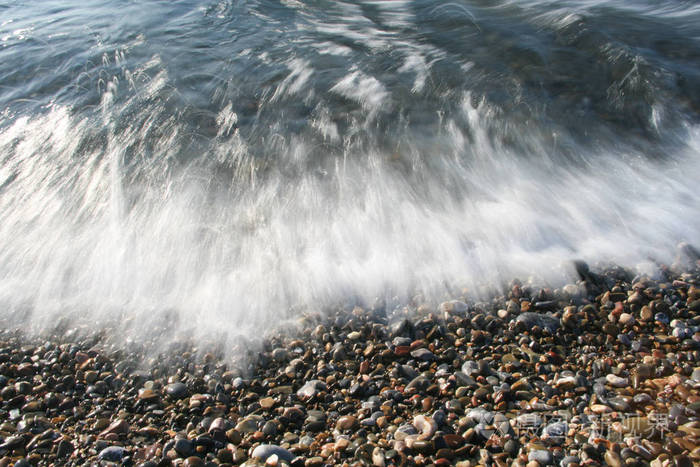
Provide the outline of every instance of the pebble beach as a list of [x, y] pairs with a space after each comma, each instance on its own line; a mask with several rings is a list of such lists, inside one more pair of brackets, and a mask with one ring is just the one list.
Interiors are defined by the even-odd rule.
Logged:
[[467, 293], [434, 305], [418, 297], [390, 311], [385, 303], [304, 316], [298, 328], [272, 334], [238, 366], [215, 352], [206, 352], [192, 342], [156, 355], [146, 350], [125, 352], [106, 347], [98, 335], [72, 339], [56, 332], [34, 337], [7, 328], [0, 337], [0, 466], [57, 465], [123, 465], [156, 466], [275, 465], [308, 466], [338, 465], [543, 466], [688, 466], [700, 464], [700, 280], [696, 251], [686, 246], [684, 265], [664, 266], [651, 278], [616, 266], [594, 271], [582, 262], [575, 263], [580, 280], [555, 289], [513, 281], [489, 301], [471, 302]]

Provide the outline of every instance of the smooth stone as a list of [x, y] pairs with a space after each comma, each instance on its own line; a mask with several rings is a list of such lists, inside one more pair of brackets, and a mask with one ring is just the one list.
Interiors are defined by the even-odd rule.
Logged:
[[315, 379], [307, 382], [296, 392], [297, 396], [301, 398], [309, 398], [314, 396], [320, 391], [325, 391], [327, 388], [326, 384], [319, 380]]
[[171, 397], [175, 399], [182, 399], [186, 397], [188, 393], [187, 386], [180, 382], [168, 384], [165, 388], [166, 394]]
[[632, 342], [626, 334], [618, 334], [617, 338], [620, 343], [626, 346], [631, 346]]
[[404, 440], [407, 436], [416, 435], [418, 432], [415, 427], [411, 424], [404, 424], [399, 426], [394, 433], [394, 438], [399, 441]]
[[288, 353], [286, 349], [282, 348], [277, 348], [272, 351], [272, 358], [277, 362], [281, 362], [285, 361], [288, 357]]
[[419, 360], [428, 361], [432, 361], [436, 359], [435, 355], [429, 350], [424, 348], [420, 348], [410, 352], [411, 356]]
[[150, 401], [158, 398], [158, 396], [153, 390], [149, 389], [144, 389], [140, 390], [138, 395], [138, 399], [148, 401]]
[[542, 417], [536, 413], [525, 413], [516, 417], [516, 426], [520, 429], [525, 429], [538, 428], [542, 425], [543, 421]]
[[263, 426], [261, 431], [267, 436], [271, 437], [276, 435], [278, 430], [277, 429], [277, 424], [270, 420], [266, 422]]
[[100, 433], [100, 436], [105, 436], [109, 434], [118, 434], [127, 433], [129, 430], [129, 425], [127, 421], [122, 419], [118, 419], [111, 423], [105, 430]]
[[615, 397], [607, 399], [607, 404], [615, 410], [621, 412], [625, 412], [629, 411], [631, 407], [627, 398], [619, 396]]
[[479, 374], [479, 366], [477, 362], [472, 360], [468, 360], [463, 363], [463, 364], [461, 368], [461, 371], [468, 376], [477, 375]]
[[508, 439], [505, 443], [503, 447], [504, 452], [505, 452], [512, 458], [516, 456], [519, 448], [518, 443], [516, 440], [512, 439]]
[[271, 397], [267, 397], [259, 400], [260, 405], [263, 409], [268, 410], [274, 406], [275, 404], [275, 400]]
[[626, 325], [630, 325], [634, 324], [634, 316], [628, 313], [622, 313], [619, 317], [619, 323], [624, 326]]
[[700, 368], [695, 368], [691, 374], [690, 378], [694, 381], [696, 382], [700, 382]]
[[465, 415], [466, 418], [476, 423], [482, 423], [489, 424], [493, 421], [494, 417], [494, 413], [485, 409], [478, 407], [469, 410]]
[[610, 374], [606, 375], [606, 382], [612, 386], [614, 387], [618, 387], [619, 388], [628, 386], [628, 379], [626, 378], [620, 377], [613, 374]]
[[530, 391], [533, 389], [531, 385], [526, 378], [522, 378], [514, 382], [511, 386], [511, 391], [515, 392], [522, 391]]
[[664, 324], [669, 324], [669, 318], [665, 313], [659, 312], [654, 315], [654, 319], [655, 321], [660, 322]]
[[351, 415], [347, 415], [339, 418], [336, 424], [336, 429], [343, 431], [351, 429], [355, 427], [358, 423], [357, 418]]
[[276, 455], [280, 459], [289, 463], [295, 456], [288, 450], [276, 445], [266, 444], [261, 444], [254, 449], [251, 456], [255, 458], [259, 458], [265, 461], [271, 456]]
[[628, 433], [644, 434], [652, 428], [652, 426], [647, 417], [628, 417], [623, 419], [621, 423], [624, 431]]
[[607, 464], [608, 465], [612, 467], [621, 467], [622, 465], [622, 460], [619, 455], [615, 452], [609, 449], [605, 452], [604, 459]]
[[195, 447], [193, 442], [184, 438], [180, 438], [175, 441], [174, 448], [177, 453], [182, 457], [186, 458], [191, 456], [195, 454]]
[[557, 380], [554, 385], [558, 388], [563, 389], [570, 389], [575, 387], [577, 383], [576, 382], [576, 378], [573, 376], [565, 376], [567, 377], [562, 377]]
[[638, 393], [640, 394], [636, 394], [633, 398], [633, 402], [638, 405], [642, 405], [652, 403], [653, 399], [649, 394], [645, 393]]
[[412, 380], [416, 378], [420, 375], [418, 371], [411, 366], [406, 364], [404, 364], [399, 366], [399, 370], [402, 375], [409, 380]]
[[422, 392], [430, 386], [430, 381], [422, 375], [420, 375], [415, 378], [409, 382], [405, 389], [408, 390], [414, 388], [419, 392]]
[[352, 341], [356, 341], [360, 339], [362, 336], [362, 334], [361, 333], [357, 331], [352, 331], [354, 332], [350, 332], [347, 336], [348, 339]]
[[541, 465], [551, 465], [553, 462], [553, 457], [550, 451], [542, 449], [531, 450], [528, 454], [528, 460], [537, 462]]
[[259, 425], [263, 417], [255, 416], [251, 415], [239, 421], [234, 429], [240, 433], [251, 433], [257, 431]]
[[412, 339], [407, 337], [399, 336], [400, 337], [395, 337], [392, 341], [392, 345], [399, 347], [410, 346], [413, 341]]
[[470, 388], [475, 388], [479, 386], [475, 379], [471, 377], [460, 371], [454, 373], [455, 378], [460, 386], [468, 390]]
[[118, 446], [111, 446], [101, 450], [98, 456], [100, 459], [111, 462], [118, 462], [122, 460], [126, 451], [124, 447]]
[[563, 421], [556, 421], [558, 422], [551, 423], [545, 426], [542, 431], [542, 435], [546, 436], [550, 439], [555, 442], [559, 440], [563, 441], [566, 436], [568, 429], [568, 424]]
[[477, 400], [481, 401], [486, 400], [488, 395], [492, 393], [492, 392], [491, 388], [482, 387], [474, 391], [474, 396]]

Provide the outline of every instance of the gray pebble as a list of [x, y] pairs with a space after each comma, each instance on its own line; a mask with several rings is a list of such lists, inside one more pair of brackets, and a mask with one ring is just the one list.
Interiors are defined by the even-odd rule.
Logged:
[[276, 445], [267, 444], [263, 444], [258, 446], [254, 449], [252, 453], [252, 457], [262, 459], [264, 462], [269, 457], [273, 455], [277, 455], [279, 459], [284, 461], [289, 462], [294, 458], [294, 455], [289, 451], [281, 447]]

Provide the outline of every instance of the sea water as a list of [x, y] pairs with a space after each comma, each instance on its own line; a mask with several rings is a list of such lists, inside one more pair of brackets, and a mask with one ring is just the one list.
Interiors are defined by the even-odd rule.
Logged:
[[671, 261], [678, 241], [700, 241], [700, 3], [669, 0], [468, 1], [404, 0], [308, 1], [239, 0], [127, 1], [0, 1], [0, 309], [10, 323], [40, 328], [66, 320], [90, 326], [119, 325], [131, 338], [153, 333], [162, 326], [204, 335], [256, 335], [306, 311], [319, 311], [336, 303], [370, 304], [376, 298], [422, 296], [434, 300], [533, 275], [551, 282], [572, 280], [571, 260], [608, 261], [631, 267]]

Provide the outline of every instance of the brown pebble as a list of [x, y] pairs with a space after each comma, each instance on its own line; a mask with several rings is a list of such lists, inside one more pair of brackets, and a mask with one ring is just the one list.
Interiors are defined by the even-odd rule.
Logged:
[[356, 426], [358, 422], [356, 417], [350, 415], [346, 415], [339, 418], [336, 424], [336, 429], [343, 431], [351, 429]]

